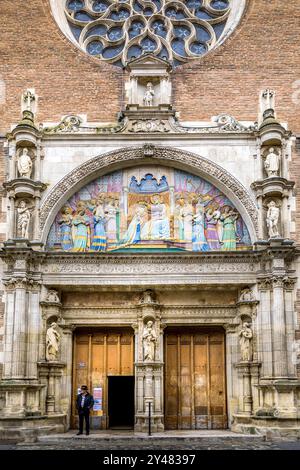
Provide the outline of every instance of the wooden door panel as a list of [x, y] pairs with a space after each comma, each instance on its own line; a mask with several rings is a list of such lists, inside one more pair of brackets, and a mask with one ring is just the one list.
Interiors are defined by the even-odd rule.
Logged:
[[169, 335], [167, 339], [167, 346], [165, 359], [166, 367], [166, 374], [165, 378], [166, 384], [166, 389], [168, 390], [168, 394], [166, 402], [166, 426], [170, 429], [177, 429], [178, 425], [178, 386], [177, 379], [178, 373], [177, 366], [177, 350], [178, 352], [177, 343], [177, 336], [173, 335], [174, 336]]
[[224, 333], [220, 331], [203, 331], [194, 329], [183, 333], [179, 331], [166, 333], [165, 344], [165, 423], [166, 429], [221, 429], [227, 427], [226, 404], [225, 377]]
[[[107, 428], [109, 419], [108, 412], [108, 376], [130, 376], [134, 375], [133, 369], [134, 359], [133, 333], [129, 330], [108, 329], [101, 331], [92, 331], [88, 334], [83, 332], [78, 332], [75, 337], [74, 354], [73, 395], [74, 401], [77, 394], [77, 389], [83, 384], [88, 385], [89, 389], [93, 394], [93, 388], [102, 388], [102, 412], [93, 412], [91, 420], [95, 427], [99, 427], [103, 429]], [[72, 420], [73, 426], [77, 426], [77, 416], [75, 407], [73, 402], [72, 415]]]

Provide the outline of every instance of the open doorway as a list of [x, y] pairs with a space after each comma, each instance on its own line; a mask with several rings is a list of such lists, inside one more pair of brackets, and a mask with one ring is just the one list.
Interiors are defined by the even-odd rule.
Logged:
[[134, 376], [108, 376], [108, 404], [109, 424], [109, 428], [120, 429], [134, 428]]

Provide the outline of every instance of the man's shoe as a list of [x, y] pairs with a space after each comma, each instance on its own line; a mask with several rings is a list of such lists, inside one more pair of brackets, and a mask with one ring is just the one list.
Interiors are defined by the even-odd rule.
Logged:
[[81, 432], [79, 432], [75, 435], [82, 435], [84, 433]]
[[86, 432], [86, 435], [89, 435], [89, 432]]

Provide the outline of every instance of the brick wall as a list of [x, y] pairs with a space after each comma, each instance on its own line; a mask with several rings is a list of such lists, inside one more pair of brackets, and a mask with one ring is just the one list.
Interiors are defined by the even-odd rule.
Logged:
[[[228, 40], [204, 59], [191, 62], [177, 68], [173, 74], [174, 102], [176, 109], [181, 112], [181, 118], [186, 120], [207, 119], [221, 112], [227, 112], [241, 119], [257, 119], [258, 92], [267, 86], [277, 90], [277, 112], [280, 119], [288, 122], [295, 132], [300, 132], [300, 105], [293, 102], [294, 82], [300, 78], [299, 42], [300, 28], [300, 0], [290, 0], [286, 3], [279, 0], [248, 0], [249, 5], [241, 24]], [[48, 0], [27, 0], [26, 6], [22, 0], [1, 0], [1, 11], [0, 74], [6, 85], [7, 100], [0, 113], [0, 129], [5, 132], [20, 116], [20, 95], [25, 88], [34, 87], [39, 97], [38, 120], [58, 120], [64, 113], [87, 113], [90, 120], [113, 120], [120, 109], [123, 96], [123, 73], [121, 69], [100, 62], [82, 52], [69, 42], [60, 31], [51, 14]]]

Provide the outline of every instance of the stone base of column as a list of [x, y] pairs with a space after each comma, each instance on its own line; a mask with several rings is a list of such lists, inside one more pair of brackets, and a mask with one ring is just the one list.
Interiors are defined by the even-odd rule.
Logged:
[[[144, 415], [136, 415], [136, 423], [134, 428], [135, 432], [139, 432], [148, 433], [149, 431], [149, 419], [147, 415], [143, 414]], [[163, 415], [155, 415], [151, 417], [151, 433], [155, 433], [164, 431], [164, 427], [163, 420], [164, 419]]]
[[0, 418], [24, 418], [41, 415], [40, 398], [41, 391], [44, 387], [44, 384], [34, 383], [29, 383], [25, 381], [7, 380], [0, 383]]
[[53, 433], [63, 433], [67, 431], [67, 417], [64, 413], [60, 415], [48, 416], [25, 417], [25, 419], [21, 417], [17, 418], [11, 418], [0, 417], [0, 440], [12, 440], [22, 442], [35, 442], [39, 436], [46, 435]]
[[257, 417], [238, 414], [233, 415], [233, 423], [231, 427], [231, 431], [238, 433], [257, 435], [265, 436], [267, 438], [281, 438], [281, 437], [294, 439], [296, 438], [300, 439], [300, 419], [285, 419], [265, 416]]

